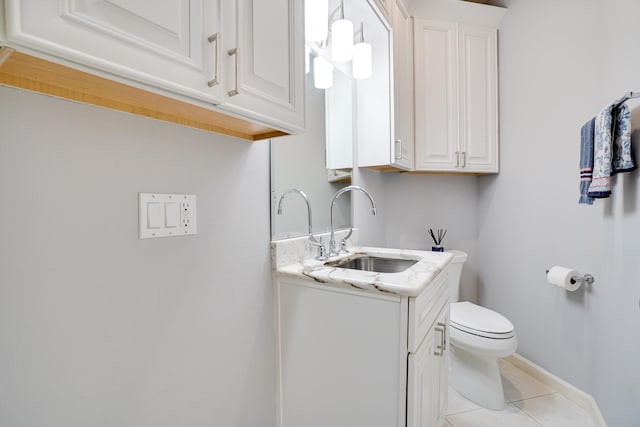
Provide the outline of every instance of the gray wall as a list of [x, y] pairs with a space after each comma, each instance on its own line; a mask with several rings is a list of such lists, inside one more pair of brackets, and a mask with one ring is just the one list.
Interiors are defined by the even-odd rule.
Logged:
[[375, 199], [378, 207], [378, 215], [374, 217], [370, 212], [368, 199], [356, 195], [354, 199], [356, 224], [360, 230], [360, 241], [363, 245], [413, 249], [430, 250], [433, 243], [426, 231], [430, 228], [444, 228], [448, 230], [444, 243], [445, 249], [458, 249], [467, 252], [469, 256], [462, 278], [460, 296], [462, 300], [476, 301], [477, 278], [476, 267], [476, 257], [477, 177], [467, 175], [459, 175], [384, 173], [361, 169], [356, 174], [357, 183], [368, 189]]
[[[6, 88], [0, 88], [0, 276], [0, 426], [273, 426], [275, 422], [275, 361], [269, 249], [269, 194], [268, 143], [252, 143]], [[198, 195], [198, 236], [144, 240], [137, 239], [137, 192], [184, 192]]]
[[[638, 48], [640, 3], [632, 0], [538, 1], [513, 0], [501, 3], [509, 8], [500, 30], [500, 75], [501, 171], [500, 175], [480, 178], [478, 217], [478, 244], [479, 298], [481, 303], [506, 315], [515, 325], [521, 354], [566, 380], [594, 395], [609, 425], [613, 427], [639, 426], [640, 422], [640, 371], [638, 367], [640, 310], [640, 272], [637, 265], [640, 246], [640, 218], [638, 172], [615, 177], [612, 199], [598, 201], [592, 206], [578, 206], [578, 171], [580, 126], [609, 102], [632, 90], [640, 90], [640, 52]], [[545, 270], [555, 264], [566, 265], [595, 275], [596, 283], [592, 290], [569, 294], [545, 283]], [[640, 101], [630, 102], [636, 147], [640, 140]]]

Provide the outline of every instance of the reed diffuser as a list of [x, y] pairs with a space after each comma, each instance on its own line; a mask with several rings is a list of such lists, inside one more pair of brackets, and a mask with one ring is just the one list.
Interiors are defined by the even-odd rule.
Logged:
[[432, 246], [432, 251], [443, 252], [444, 252], [444, 248], [442, 245], [443, 240], [448, 230], [444, 229], [437, 229], [435, 232], [431, 227], [428, 231], [435, 245], [436, 246]]

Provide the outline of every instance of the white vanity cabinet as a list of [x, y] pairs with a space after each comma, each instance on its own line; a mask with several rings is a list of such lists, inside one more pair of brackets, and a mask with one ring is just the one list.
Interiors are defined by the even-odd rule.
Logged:
[[442, 427], [447, 398], [448, 346], [447, 338], [449, 298], [446, 268], [415, 298], [385, 292], [360, 290], [354, 285], [337, 286], [308, 279], [275, 276], [276, 322], [278, 377], [278, 427], [351, 427], [356, 426], [379, 427]]
[[168, 0], [160, 2], [149, 0], [128, 1], [122, 0], [70, 0], [66, 1], [4, 0], [4, 10], [6, 18], [5, 35], [8, 45], [41, 56], [61, 59], [82, 69], [128, 84], [207, 108], [214, 105], [225, 106], [234, 113], [286, 131], [299, 131], [304, 124], [302, 53], [302, 0], [276, 0], [267, 2], [255, 0]]
[[419, 19], [415, 18], [414, 34], [415, 82], [415, 132], [416, 148], [415, 171], [478, 173], [495, 173], [499, 172], [498, 139], [497, 56], [497, 28], [450, 21]]

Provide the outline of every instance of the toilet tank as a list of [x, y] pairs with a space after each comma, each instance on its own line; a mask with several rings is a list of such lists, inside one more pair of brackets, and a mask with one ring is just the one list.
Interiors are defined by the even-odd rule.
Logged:
[[455, 302], [459, 301], [459, 292], [462, 269], [467, 259], [467, 253], [457, 250], [450, 250], [446, 253], [450, 253], [453, 255], [453, 259], [449, 265], [448, 269], [449, 273], [448, 279], [449, 283], [450, 298], [450, 302]]

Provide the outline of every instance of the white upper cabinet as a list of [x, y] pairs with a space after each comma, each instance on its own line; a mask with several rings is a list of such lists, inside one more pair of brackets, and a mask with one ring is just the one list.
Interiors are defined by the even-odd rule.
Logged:
[[394, 85], [394, 130], [393, 165], [403, 169], [411, 170], [414, 166], [414, 96], [413, 73], [413, 25], [412, 20], [404, 4], [400, 0], [392, 3], [393, 57]]
[[77, 0], [44, 2], [36, 0], [5, 0], [7, 23], [7, 40], [13, 44], [67, 60], [137, 82], [157, 87], [189, 97], [216, 104], [222, 101], [222, 89], [217, 83], [220, 79], [220, 5], [218, 0], [168, 0], [160, 2], [148, 0]]
[[416, 19], [414, 31], [415, 83], [416, 87], [415, 116], [415, 143], [416, 151], [415, 170], [420, 171], [429, 171], [475, 173], [495, 173], [499, 171], [498, 158], [497, 35], [496, 28], [447, 21]]
[[302, 0], [163, 0], [68, 0], [64, 1], [4, 0], [6, 19], [6, 38], [9, 45], [41, 56], [59, 58], [83, 69], [149, 90], [207, 108], [217, 105], [237, 115], [289, 132], [301, 130], [304, 126], [304, 93]]
[[304, 129], [304, 69], [303, 0], [223, 0], [224, 17], [223, 21], [224, 71], [225, 76], [224, 89], [225, 101], [221, 108], [285, 129], [297, 131]]
[[393, 130], [392, 47], [390, 33], [390, 26], [377, 7], [373, 7], [373, 0], [359, 2], [354, 2], [351, 8], [357, 8], [354, 15], [360, 17], [364, 30], [364, 37], [366, 42], [372, 44], [372, 76], [366, 79], [355, 80], [356, 84], [357, 167], [379, 167], [386, 168], [394, 162], [393, 141], [394, 134]]

